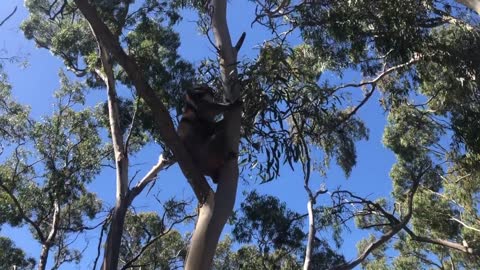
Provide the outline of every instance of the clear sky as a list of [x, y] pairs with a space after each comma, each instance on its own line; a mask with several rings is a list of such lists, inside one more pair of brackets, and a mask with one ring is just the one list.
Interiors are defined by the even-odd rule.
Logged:
[[[0, 9], [0, 18], [5, 17], [16, 5], [18, 9], [15, 15], [0, 28], [0, 57], [16, 56], [28, 62], [27, 66], [23, 67], [18, 63], [5, 63], [4, 67], [13, 86], [13, 94], [18, 101], [31, 107], [33, 117], [52, 113], [52, 94], [59, 86], [58, 72], [63, 63], [46, 50], [35, 48], [33, 42], [26, 40], [18, 28], [19, 23], [28, 15], [21, 0], [1, 0]], [[365, 122], [370, 131], [370, 140], [357, 143], [358, 161], [348, 180], [338, 167], [333, 166], [325, 179], [314, 173], [312, 180], [312, 187], [325, 183], [328, 188], [332, 190], [339, 186], [371, 199], [375, 199], [382, 196], [390, 196], [391, 182], [388, 175], [391, 167], [395, 160], [393, 154], [383, 147], [381, 139], [386, 117], [378, 103], [378, 96], [374, 96], [360, 111], [359, 115]], [[292, 171], [287, 167], [282, 170], [280, 178], [270, 183], [261, 185], [255, 180], [247, 184], [241, 181], [237, 201], [237, 207], [242, 199], [242, 191], [256, 189], [263, 193], [277, 196], [283, 201], [287, 202], [288, 207], [300, 213], [306, 213], [307, 196], [303, 188], [301, 170]], [[258, 45], [269, 37], [269, 33], [257, 26], [251, 27], [254, 8], [248, 1], [229, 1], [229, 11], [228, 18], [232, 39], [236, 41], [242, 32], [247, 32], [247, 38], [238, 57], [255, 58], [258, 52]], [[208, 41], [196, 32], [195, 14], [186, 10], [183, 14], [184, 20], [176, 28], [180, 35], [182, 43], [180, 53], [185, 59], [197, 63], [206, 56], [213, 57], [213, 51]], [[194, 198], [190, 188], [176, 166], [172, 166], [167, 172], [162, 172], [155, 188], [160, 191], [161, 198], [165, 199], [174, 194], [180, 198]], [[106, 169], [93, 182], [90, 187], [110, 206], [114, 201], [114, 170]], [[31, 256], [38, 259], [39, 247], [32, 239], [27, 229], [18, 230], [3, 226], [0, 235], [8, 235]], [[160, 150], [158, 146], [151, 145], [132, 159], [131, 164], [141, 164], [135, 168], [145, 171], [156, 162]], [[362, 238], [368, 235], [367, 231], [353, 230], [344, 234], [344, 244], [340, 250], [347, 260], [354, 258], [356, 251], [355, 244]], [[138, 210], [158, 208], [151, 196], [140, 195], [134, 204]], [[98, 234], [91, 234], [85, 237], [91, 241], [85, 256], [94, 256], [97, 243], [95, 239]], [[91, 105], [104, 97], [106, 93], [97, 90], [90, 99]], [[361, 97], [361, 89], [353, 89], [353, 101], [359, 101]], [[343, 78], [344, 82], [360, 80], [353, 73]], [[85, 267], [69, 265], [63, 269], [85, 269]], [[318, 201], [328, 201], [327, 194]], [[340, 82], [339, 78], [332, 77], [328, 79]], [[228, 233], [228, 228], [224, 231]]]

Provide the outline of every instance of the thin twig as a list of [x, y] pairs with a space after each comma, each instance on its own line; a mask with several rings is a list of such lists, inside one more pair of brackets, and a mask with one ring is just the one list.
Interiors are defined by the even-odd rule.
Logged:
[[338, 87], [334, 89], [334, 91], [338, 91], [338, 90], [350, 87], [362, 87], [362, 86], [375, 84], [382, 79], [387, 75], [399, 69], [407, 67], [418, 62], [422, 58], [419, 54], [406, 63], [400, 64], [387, 69], [381, 73], [377, 75], [377, 77], [373, 79], [368, 81], [364, 81], [360, 83], [351, 83], [339, 86]]
[[145, 244], [138, 253], [138, 254], [133, 257], [132, 259], [125, 263], [123, 267], [120, 269], [125, 269], [130, 268], [135, 261], [139, 259], [142, 254], [153, 244], [162, 237], [169, 233], [175, 225], [176, 225], [186, 220], [195, 218], [196, 215], [187, 215], [181, 219], [173, 222], [170, 225], [168, 229], [156, 236]]
[[128, 149], [130, 145], [130, 141], [133, 131], [133, 130], [135, 127], [136, 118], [139, 107], [139, 105], [140, 101], [138, 97], [135, 100], [135, 107], [131, 122], [129, 128], [127, 137], [125, 141], [125, 148], [124, 152], [128, 155]]
[[96, 269], [96, 265], [97, 265], [99, 259], [102, 246], [102, 242], [104, 233], [106, 230], [109, 223], [109, 221], [111, 217], [111, 212], [108, 217], [104, 220], [100, 235], [99, 240], [97, 247], [97, 253], [96, 257], [94, 261], [94, 265], [93, 265], [92, 269]]
[[0, 22], [0, 26], [2, 26], [6, 21], [12, 17], [17, 10], [17, 6], [15, 6], [15, 7], [11, 13], [4, 19]]

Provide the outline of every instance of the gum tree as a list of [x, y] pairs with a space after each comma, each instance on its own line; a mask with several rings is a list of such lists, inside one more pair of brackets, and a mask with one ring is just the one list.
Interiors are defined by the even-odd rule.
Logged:
[[[4, 80], [0, 85], [1, 100], [0, 109], [2, 156], [4, 160], [0, 166], [0, 207], [2, 211], [2, 224], [7, 223], [15, 227], [27, 226], [42, 248], [38, 261], [38, 269], [46, 269], [47, 260], [51, 257], [54, 264], [52, 267], [57, 268], [65, 262], [80, 262], [82, 252], [71, 247], [72, 240], [80, 233], [89, 229], [88, 220], [94, 218], [101, 208], [101, 203], [94, 194], [87, 190], [86, 186], [100, 170], [100, 162], [105, 156], [98, 133], [98, 127], [91, 110], [87, 109], [76, 111], [73, 107], [82, 105], [84, 101], [83, 87], [79, 84], [69, 82], [64, 74], [60, 73], [62, 88], [56, 92], [56, 102], [52, 116], [37, 120], [30, 118], [28, 108], [17, 103], [10, 97], [10, 87]], [[49, 256], [53, 251], [55, 256]]]

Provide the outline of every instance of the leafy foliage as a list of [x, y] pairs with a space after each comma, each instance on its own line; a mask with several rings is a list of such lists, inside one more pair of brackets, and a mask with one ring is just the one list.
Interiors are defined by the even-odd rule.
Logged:
[[[259, 247], [251, 246], [246, 246], [241, 248], [234, 253], [230, 253], [226, 251], [222, 251], [223, 247], [219, 247], [221, 256], [226, 256], [223, 261], [234, 260], [238, 260], [244, 255], [252, 258], [245, 258], [246, 262], [239, 264], [240, 269], [262, 268], [261, 265], [266, 265], [267, 269], [292, 269], [299, 268], [304, 254], [304, 248], [305, 234], [302, 229], [303, 225], [303, 219], [305, 216], [288, 209], [285, 203], [281, 203], [278, 198], [266, 195], [261, 195], [254, 191], [247, 195], [245, 201], [241, 203], [241, 215], [237, 215], [233, 218], [234, 228], [232, 232], [234, 239], [242, 243], [256, 243]], [[312, 260], [312, 265], [313, 269], [326, 269], [344, 262], [343, 256], [339, 255], [329, 247], [328, 242], [316, 238]], [[234, 269], [237, 264], [230, 261], [223, 265], [234, 268], [224, 268], [220, 267], [217, 269]], [[228, 237], [222, 245], [231, 245], [231, 241]]]
[[[181, 59], [177, 52], [180, 44], [178, 34], [174, 32], [172, 27], [180, 18], [175, 4], [161, 1], [144, 1], [133, 11], [129, 10], [129, 6], [134, 1], [126, 0], [106, 1], [96, 3], [102, 17], [113, 33], [120, 33], [125, 29], [129, 30], [128, 35], [122, 36], [122, 40], [128, 47], [129, 52], [143, 68], [144, 75], [167, 107], [175, 112], [179, 113], [186, 89], [190, 88], [194, 82], [194, 73], [191, 64]], [[61, 7], [60, 2], [40, 1], [27, 1], [26, 5], [30, 12], [28, 19], [23, 22], [22, 29], [26, 37], [35, 41], [37, 45], [50, 51], [64, 60], [65, 65], [78, 76], [85, 77], [88, 86], [96, 88], [105, 87], [103, 81], [99, 79], [101, 68], [95, 39], [87, 23], [71, 1], [65, 1], [65, 6]], [[162, 143], [155, 126], [149, 109], [145, 105], [143, 101], [138, 100], [135, 94], [122, 94], [120, 104], [122, 130], [124, 135], [132, 133], [132, 150], [138, 150], [153, 138], [158, 142]], [[124, 72], [119, 66], [115, 66], [115, 79], [122, 83], [125, 88], [134, 88]], [[102, 124], [108, 128], [106, 102], [99, 111]], [[136, 122], [132, 132], [128, 131], [133, 118]]]
[[[151, 269], [174, 269], [182, 266], [185, 254], [185, 249], [187, 244], [179, 232], [171, 229], [171, 227], [167, 227], [165, 216], [163, 218], [152, 212], [145, 212], [137, 214], [130, 212], [127, 216], [125, 230], [122, 241], [123, 243], [120, 256], [124, 262], [131, 262], [130, 267], [137, 265]], [[172, 209], [170, 211], [179, 211]]]
[[[383, 138], [384, 145], [394, 153], [397, 159], [390, 172], [393, 188], [391, 198], [365, 199], [346, 191], [333, 191], [333, 205], [314, 206], [314, 224], [321, 231], [333, 231], [332, 239], [341, 244], [340, 230], [353, 217], [360, 229], [370, 229], [372, 234], [358, 244], [359, 255], [397, 228], [397, 238], [389, 239], [368, 253], [361, 263], [365, 269], [414, 269], [451, 266], [456, 269], [479, 269], [478, 250], [480, 246], [478, 206], [480, 183], [480, 154], [479, 35], [478, 18], [456, 2], [435, 0], [419, 1], [410, 0], [304, 1], [256, 0], [256, 23], [267, 28], [272, 35], [262, 44], [257, 58], [240, 61], [240, 80], [243, 102], [241, 169], [264, 182], [279, 178], [281, 169], [287, 164], [292, 169], [302, 166], [307, 193], [311, 174], [315, 169], [327, 178], [332, 159], [349, 176], [357, 162], [356, 143], [369, 137], [368, 125], [356, 113], [377, 91], [388, 119]], [[83, 103], [82, 87], [67, 82], [63, 76], [65, 88], [54, 116], [38, 122], [28, 118], [28, 109], [10, 100], [10, 87], [2, 77], [0, 87], [0, 141], [3, 151], [13, 149], [0, 168], [1, 183], [4, 192], [0, 193], [0, 222], [19, 226], [26, 222], [33, 226], [37, 220], [30, 222], [26, 218], [51, 217], [52, 202], [73, 206], [72, 219], [61, 221], [82, 228], [83, 216], [93, 217], [100, 207], [94, 195], [83, 187], [99, 172], [98, 164], [104, 152], [96, 128], [109, 126], [105, 105], [100, 105], [95, 113], [71, 109]], [[179, 7], [194, 7], [203, 19], [208, 19], [210, 8], [201, 1], [116, 1], [94, 1], [102, 19], [135, 59], [155, 92], [170, 111], [178, 113], [185, 90], [198, 80], [218, 87], [222, 84], [216, 60], [204, 60], [195, 74], [193, 66], [176, 54], [181, 40], [172, 27], [180, 18]], [[303, 220], [307, 216], [290, 210], [277, 198], [252, 192], [241, 205], [242, 214], [234, 219], [233, 239], [247, 245], [232, 250], [233, 240], [227, 237], [219, 247], [214, 269], [299, 269], [306, 237]], [[31, 13], [22, 27], [26, 36], [64, 60], [66, 66], [93, 88], [104, 88], [96, 43], [86, 22], [71, 1], [30, 0], [25, 3]], [[181, 263], [177, 255], [185, 240], [175, 231], [166, 232], [165, 221], [154, 213], [128, 214], [122, 257], [126, 261], [138, 255], [155, 235], [165, 235], [137, 258], [139, 263], [152, 263], [152, 268], [165, 268]], [[162, 144], [152, 120], [149, 110], [141, 100], [125, 91], [119, 99], [121, 136], [132, 135], [130, 147], [137, 152], [152, 139]], [[313, 269], [323, 269], [346, 262], [315, 233]], [[130, 80], [119, 66], [114, 63], [116, 80], [125, 88], [133, 88]], [[48, 230], [48, 224], [41, 223], [35, 233], [38, 238]], [[183, 211], [174, 207], [168, 217], [176, 220]], [[361, 83], [342, 83], [349, 77], [361, 77]], [[20, 214], [13, 198], [18, 197], [25, 212]], [[388, 258], [394, 248], [395, 258]], [[32, 165], [35, 157], [41, 161]]]
[[[54, 108], [53, 116], [43, 118], [40, 122], [30, 118], [26, 109], [11, 100], [6, 90], [2, 99], [3, 109], [1, 118], [9, 122], [1, 139], [10, 139], [9, 155], [1, 157], [5, 159], [0, 166], [0, 209], [5, 210], [0, 217], [1, 224], [8, 223], [13, 226], [28, 226], [34, 237], [46, 249], [56, 248], [55, 263], [56, 267], [65, 262], [74, 261], [78, 263], [81, 257], [81, 252], [73, 249], [68, 245], [71, 233], [79, 233], [86, 229], [86, 219], [93, 219], [101, 208], [101, 203], [94, 193], [89, 192], [85, 187], [100, 170], [100, 162], [105, 156], [92, 112], [88, 109], [76, 111], [74, 107], [84, 104], [84, 90], [81, 84], [70, 83], [64, 74], [60, 73], [62, 87], [56, 94], [57, 102]], [[21, 123], [22, 129], [16, 128]]]
[[34, 269], [35, 264], [35, 260], [32, 258], [26, 257], [24, 251], [20, 249], [15, 247], [13, 241], [8, 238], [4, 237], [0, 237], [0, 247], [2, 251], [0, 255], [0, 267], [3, 269], [9, 269], [13, 266], [20, 270]]
[[255, 192], [251, 192], [246, 198], [245, 202], [240, 205], [244, 216], [236, 220], [233, 234], [236, 240], [246, 243], [250, 242], [255, 239], [266, 254], [272, 249], [297, 249], [301, 247], [301, 243], [304, 239], [305, 235], [302, 231], [301, 215], [292, 211], [287, 209], [285, 203], [281, 204], [277, 198], [270, 196], [260, 195]]

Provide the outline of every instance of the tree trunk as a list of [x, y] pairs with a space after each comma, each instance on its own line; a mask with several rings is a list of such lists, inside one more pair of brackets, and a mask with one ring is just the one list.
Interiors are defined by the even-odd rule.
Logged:
[[205, 204], [199, 210], [199, 214], [195, 230], [192, 237], [185, 267], [186, 270], [197, 270], [210, 269], [219, 239], [222, 231], [228, 219], [232, 213], [236, 196], [238, 177], [238, 166], [236, 162], [230, 162], [229, 166], [221, 171], [234, 174], [221, 174], [220, 179], [216, 193], [210, 193]]
[[[186, 269], [209, 269], [213, 258], [220, 234], [233, 209], [236, 194], [238, 177], [238, 165], [236, 159], [228, 160], [220, 172], [220, 181], [216, 194], [212, 191], [206, 180], [196, 167], [174, 129], [173, 124], [166, 108], [158, 98], [141, 73], [141, 68], [137, 66], [136, 62], [125, 53], [118, 40], [101, 20], [94, 7], [86, 0], [73, 0], [88, 21], [100, 46], [105, 47], [109, 54], [114, 57], [126, 72], [133, 83], [139, 95], [151, 109], [160, 134], [166, 145], [171, 149], [179, 164], [182, 171], [191, 185], [201, 205], [197, 229], [192, 237], [192, 242], [186, 264]], [[230, 101], [235, 101], [241, 92], [237, 83], [236, 62], [237, 51], [240, 46], [232, 47], [227, 25], [226, 24], [226, 0], [216, 0], [212, 2], [213, 12], [212, 22], [218, 49], [221, 48], [220, 55], [222, 75], [226, 98]], [[237, 151], [239, 143], [241, 110], [239, 109], [225, 114], [226, 128], [228, 140], [227, 147]], [[128, 164], [127, 156], [116, 151], [115, 156], [117, 164], [117, 205], [126, 198], [125, 207], [129, 204], [133, 198], [129, 198], [128, 183], [128, 178], [119, 177], [119, 173], [127, 175], [128, 166], [121, 166], [119, 161], [123, 160]], [[117, 145], [114, 140], [114, 149], [123, 149]], [[118, 216], [122, 212], [117, 207], [114, 212], [118, 210]], [[118, 226], [113, 224], [122, 220], [112, 221], [112, 226]], [[118, 172], [119, 168], [123, 168], [122, 172]], [[125, 182], [127, 185], [118, 185]], [[107, 269], [116, 269], [111, 266]], [[113, 139], [116, 134], [112, 134]]]
[[113, 209], [110, 227], [108, 233], [105, 247], [105, 251], [103, 262], [102, 269], [107, 270], [114, 270], [118, 268], [119, 254], [121, 243], [125, 218], [128, 207], [125, 199], [118, 201], [114, 209]]
[[307, 270], [311, 269], [311, 266], [310, 266], [313, 249], [314, 239], [316, 232], [316, 230], [314, 222], [313, 207], [313, 203], [311, 198], [309, 198], [309, 200], [307, 204], [308, 215], [309, 227], [306, 251], [304, 263], [303, 270]]
[[50, 249], [50, 245], [48, 244], [43, 244], [42, 247], [39, 260], [38, 269], [39, 270], [45, 270], [46, 268], [47, 261]]
[[49, 234], [42, 244], [42, 248], [39, 261], [38, 270], [42, 270], [46, 269], [46, 266], [50, 249], [55, 240], [58, 229], [57, 230], [60, 220], [60, 207], [59, 202], [55, 200], [53, 203], [53, 209], [54, 209], [51, 226]]
[[[238, 162], [237, 158], [227, 161], [225, 165], [221, 170], [218, 184], [216, 192], [209, 194], [206, 201], [199, 209], [199, 215], [189, 250], [185, 267], [186, 270], [210, 270], [220, 235], [225, 225], [233, 210], [235, 201], [238, 183]], [[226, 0], [212, 0], [209, 7], [212, 19], [212, 26], [216, 42], [216, 47], [219, 48], [219, 53], [222, 76], [222, 82], [226, 99], [231, 102], [236, 100], [240, 95], [240, 89], [237, 80], [237, 71], [236, 67], [237, 55], [243, 41], [244, 34], [240, 39], [237, 45], [233, 48], [226, 20]], [[228, 140], [226, 147], [238, 153], [240, 134], [241, 108], [237, 108], [225, 113], [224, 117], [226, 124], [226, 131]]]
[[117, 269], [118, 264], [121, 241], [126, 213], [130, 202], [128, 198], [128, 168], [129, 164], [126, 149], [120, 127], [120, 123], [118, 105], [118, 99], [115, 87], [115, 81], [113, 72], [113, 68], [109, 60], [109, 55], [105, 48], [99, 45], [99, 51], [104, 73], [96, 71], [101, 76], [107, 87], [109, 120], [116, 165], [116, 204], [113, 210], [111, 218], [110, 226], [106, 241], [103, 264], [102, 269], [107, 270], [113, 270]]

